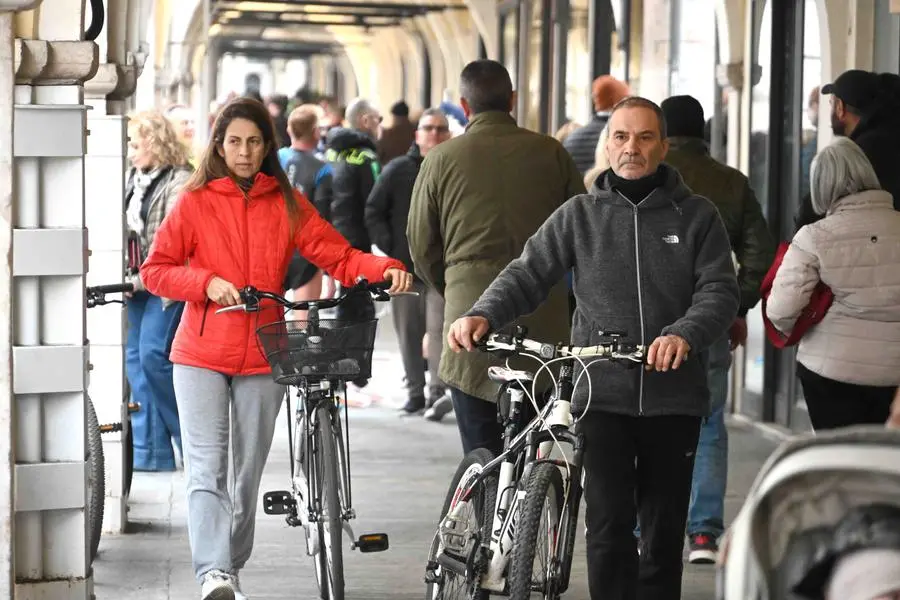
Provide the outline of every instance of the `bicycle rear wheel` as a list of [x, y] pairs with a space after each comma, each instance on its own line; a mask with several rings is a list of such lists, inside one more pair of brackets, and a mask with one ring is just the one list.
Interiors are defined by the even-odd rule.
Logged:
[[89, 525], [89, 555], [91, 562], [97, 557], [102, 529], [105, 495], [105, 463], [100, 429], [98, 420], [92, 401], [88, 397], [86, 426], [87, 442], [87, 460], [89, 464], [88, 499], [86, 508]]
[[[426, 589], [425, 600], [468, 600], [472, 589], [478, 583], [443, 568], [437, 564], [437, 558], [444, 550], [441, 543], [440, 535], [436, 534], [430, 548], [426, 570]], [[482, 469], [495, 457], [488, 449], [479, 448], [465, 456], [453, 477], [440, 514], [439, 526], [459, 501], [458, 495], [471, 479], [481, 473]], [[497, 489], [497, 480], [495, 476], [488, 476], [474, 493], [471, 502], [471, 510], [468, 517], [472, 524], [472, 529], [478, 533], [477, 543], [490, 536]], [[475, 600], [488, 600], [490, 592], [479, 589], [471, 598]], [[469, 556], [461, 557], [465, 561]]]
[[330, 408], [320, 405], [316, 410], [317, 414], [316, 434], [319, 453], [319, 486], [321, 501], [322, 514], [318, 523], [319, 537], [319, 585], [323, 600], [344, 600], [343, 545], [343, 521], [340, 497], [341, 477], [338, 461], [338, 451]]
[[509, 596], [511, 600], [531, 600], [533, 591], [545, 600], [555, 600], [559, 598], [558, 582], [557, 551], [564, 494], [562, 475], [558, 467], [550, 463], [539, 463], [534, 466], [526, 484], [525, 501], [519, 506], [518, 525], [508, 579]]

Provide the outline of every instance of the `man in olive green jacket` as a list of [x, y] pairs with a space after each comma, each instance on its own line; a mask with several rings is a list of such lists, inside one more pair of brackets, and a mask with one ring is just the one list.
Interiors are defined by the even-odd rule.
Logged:
[[[519, 128], [511, 115], [515, 97], [508, 71], [498, 62], [480, 59], [467, 65], [461, 75], [461, 105], [470, 121], [465, 133], [434, 148], [425, 159], [414, 187], [407, 228], [411, 255], [417, 275], [445, 297], [444, 345], [439, 372], [440, 378], [449, 386], [465, 453], [482, 446], [499, 453], [503, 445], [494, 403], [498, 387], [488, 380], [487, 367], [502, 362], [483, 353], [447, 353], [446, 328], [469, 309], [509, 262], [520, 255], [526, 242], [558, 207], [571, 197], [585, 192], [582, 179], [568, 152], [555, 139]], [[569, 339], [569, 316], [565, 284], [558, 285], [538, 310], [521, 320], [533, 338], [554, 342]]]
[[701, 429], [694, 469], [687, 529], [690, 545], [690, 563], [708, 563], [716, 560], [718, 549], [717, 540], [724, 530], [724, 500], [727, 478], [727, 431], [724, 421], [724, 412], [728, 394], [728, 374], [731, 364], [731, 350], [745, 343], [747, 335], [746, 313], [759, 302], [761, 283], [773, 260], [775, 245], [758, 202], [749, 184], [748, 178], [739, 171], [716, 161], [710, 156], [704, 139], [704, 111], [697, 100], [689, 96], [674, 96], [664, 101], [661, 106], [668, 124], [670, 148], [665, 160], [680, 172], [685, 183], [694, 193], [707, 198], [715, 204], [725, 224], [738, 265], [738, 282], [741, 294], [740, 310], [729, 334], [712, 345], [708, 352], [707, 375], [711, 401], [710, 414]]

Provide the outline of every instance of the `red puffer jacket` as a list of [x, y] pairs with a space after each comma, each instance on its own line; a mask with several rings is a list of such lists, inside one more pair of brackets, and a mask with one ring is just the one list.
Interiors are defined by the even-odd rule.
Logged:
[[140, 271], [144, 287], [154, 295], [188, 302], [171, 349], [170, 357], [173, 363], [210, 369], [229, 375], [249, 375], [270, 373], [268, 363], [257, 347], [255, 329], [260, 325], [282, 318], [281, 308], [270, 308], [257, 313], [234, 312], [216, 315], [218, 306], [207, 298], [206, 289], [213, 276], [217, 276], [240, 288], [251, 285], [263, 291], [281, 292], [286, 270], [295, 248], [307, 259], [346, 285], [352, 285], [359, 275], [372, 282], [382, 281], [387, 268], [405, 269], [398, 260], [376, 257], [354, 249], [319, 214], [304, 196], [296, 194], [301, 213], [300, 226], [291, 240], [288, 216], [277, 180], [273, 177], [259, 173], [247, 198], [230, 178], [216, 179], [200, 190], [184, 193], [158, 231], [149, 254]]

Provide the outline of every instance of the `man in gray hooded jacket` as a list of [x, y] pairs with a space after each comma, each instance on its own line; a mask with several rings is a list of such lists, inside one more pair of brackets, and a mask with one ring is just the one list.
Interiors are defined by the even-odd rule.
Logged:
[[[656, 103], [634, 96], [619, 103], [610, 115], [607, 154], [612, 168], [599, 176], [590, 194], [577, 196], [562, 205], [528, 241], [521, 256], [505, 268], [469, 312], [451, 326], [447, 337], [451, 350], [473, 349], [475, 341], [533, 311], [569, 269], [574, 269], [574, 291], [577, 301], [571, 342], [576, 345], [598, 344], [603, 331], [624, 331], [626, 342], [648, 345], [647, 364], [643, 370], [602, 362], [589, 367], [593, 393], [588, 399], [586, 385], [575, 391], [572, 411], [580, 415], [585, 439], [585, 488], [589, 585], [593, 600], [680, 599], [683, 544], [695, 453], [701, 420], [710, 412], [704, 354], [707, 348], [726, 333], [737, 313], [740, 299], [727, 231], [714, 205], [687, 188], [676, 170], [661, 162], [668, 148], [664, 115]], [[638, 517], [642, 526], [639, 558], [633, 530]]]

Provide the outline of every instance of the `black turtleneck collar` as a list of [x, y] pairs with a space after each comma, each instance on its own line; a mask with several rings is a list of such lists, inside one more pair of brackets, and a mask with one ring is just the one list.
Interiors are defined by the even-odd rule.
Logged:
[[652, 191], [658, 187], [663, 187], [666, 182], [667, 172], [660, 166], [653, 174], [637, 179], [627, 179], [619, 177], [611, 168], [608, 172], [608, 177], [609, 187], [619, 192], [635, 205], [644, 200]]
[[246, 194], [248, 194], [252, 188], [255, 182], [255, 175], [254, 177], [246, 178], [235, 177], [235, 182], [242, 191]]

